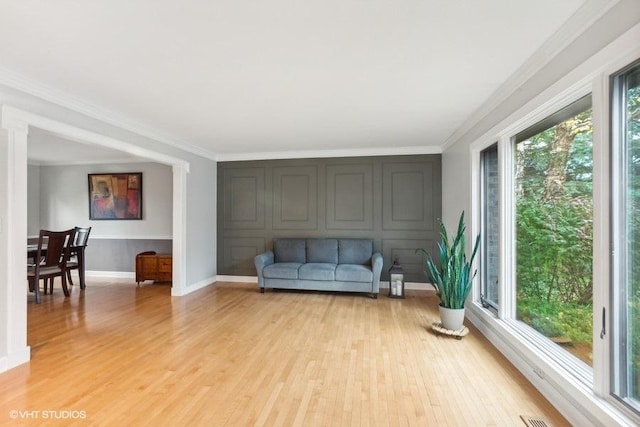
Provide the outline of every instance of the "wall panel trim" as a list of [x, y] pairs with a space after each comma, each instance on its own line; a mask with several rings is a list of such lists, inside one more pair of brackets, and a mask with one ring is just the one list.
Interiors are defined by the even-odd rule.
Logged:
[[[218, 204], [217, 263], [219, 277], [254, 277], [253, 254], [273, 248], [273, 239], [285, 237], [334, 238], [367, 238], [373, 240], [375, 250], [384, 254], [383, 281], [394, 257], [399, 256], [407, 274], [406, 281], [419, 283], [426, 282], [418, 256], [413, 253], [417, 247], [436, 248], [438, 220], [441, 216], [441, 157], [438, 153], [424, 155], [242, 161], [218, 163]], [[235, 187], [228, 182], [234, 177], [255, 175], [259, 169], [264, 172], [264, 191], [258, 196], [264, 210], [264, 221], [243, 223], [230, 218], [230, 205], [236, 196], [230, 193], [244, 190], [243, 206], [248, 209], [253, 206], [248, 195], [253, 192], [250, 180]]]

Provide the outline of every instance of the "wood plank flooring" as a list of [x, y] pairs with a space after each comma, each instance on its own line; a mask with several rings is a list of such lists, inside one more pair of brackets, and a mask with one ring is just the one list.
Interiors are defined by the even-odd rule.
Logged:
[[437, 319], [437, 301], [432, 292], [409, 290], [404, 300], [348, 294], [280, 291], [258, 292], [256, 284], [220, 283], [181, 298], [171, 298], [169, 285], [136, 285], [130, 281], [104, 281], [90, 279], [84, 292], [74, 285], [71, 298], [65, 299], [59, 286], [37, 306], [30, 295], [28, 305], [28, 342], [32, 350], [32, 361], [0, 375], [0, 425], [141, 426], [524, 426], [519, 415], [541, 416], [556, 427], [569, 424], [496, 349], [473, 328], [463, 340], [435, 336], [428, 327]]

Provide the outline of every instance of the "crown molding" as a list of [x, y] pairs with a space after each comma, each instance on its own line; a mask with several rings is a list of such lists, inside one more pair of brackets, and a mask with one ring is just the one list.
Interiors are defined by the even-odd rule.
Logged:
[[151, 159], [138, 159], [126, 158], [112, 158], [107, 161], [101, 160], [81, 160], [75, 161], [71, 160], [57, 161], [35, 160], [32, 159], [28, 160], [28, 165], [37, 166], [71, 166], [94, 165], [111, 165], [132, 164], [149, 163]]
[[15, 90], [28, 94], [89, 117], [165, 144], [211, 160], [215, 160], [215, 153], [196, 146], [168, 135], [158, 130], [111, 110], [104, 108], [62, 91], [23, 76], [6, 68], [0, 67], [0, 84]]
[[574, 41], [595, 22], [621, 0], [589, 0], [584, 4], [549, 38], [543, 43], [541, 47], [518, 68], [481, 106], [472, 113], [462, 126], [457, 129], [451, 136], [447, 138], [442, 146], [443, 151], [448, 149], [485, 118], [487, 114], [495, 109], [553, 59], [557, 55]]
[[405, 155], [438, 154], [442, 154], [442, 149], [438, 146], [410, 146], [408, 147], [388, 147], [372, 149], [349, 149], [327, 150], [293, 151], [267, 152], [243, 153], [235, 153], [221, 154], [216, 157], [215, 161], [241, 161], [264, 160], [289, 159], [316, 158], [355, 157], [378, 156]]

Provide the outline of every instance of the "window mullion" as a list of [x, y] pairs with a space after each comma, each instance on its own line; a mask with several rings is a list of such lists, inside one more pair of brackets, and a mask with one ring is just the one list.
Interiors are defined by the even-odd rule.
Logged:
[[500, 306], [498, 312], [498, 316], [503, 319], [511, 319], [515, 317], [515, 221], [514, 162], [514, 145], [510, 136], [500, 136], [498, 143], [498, 160], [500, 175], [500, 245], [499, 251], [500, 255], [499, 280], [499, 294]]
[[[609, 359], [610, 355], [611, 309], [609, 303], [610, 289], [607, 285], [610, 281], [610, 257], [602, 255], [609, 253], [610, 236], [609, 232], [611, 201], [610, 184], [614, 182], [610, 160], [610, 151], [608, 141], [610, 133], [609, 120], [609, 105], [608, 76], [602, 75], [593, 81], [592, 103], [593, 109], [593, 201], [594, 205], [593, 216], [593, 317], [594, 321], [593, 336], [593, 388], [595, 393], [602, 397], [608, 396], [610, 390]], [[605, 335], [601, 337], [603, 310], [606, 317], [606, 324]]]

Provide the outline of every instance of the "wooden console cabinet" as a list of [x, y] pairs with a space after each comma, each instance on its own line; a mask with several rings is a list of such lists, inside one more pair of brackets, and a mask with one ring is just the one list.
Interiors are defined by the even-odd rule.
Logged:
[[138, 284], [142, 281], [149, 280], [160, 282], [168, 282], [172, 281], [172, 254], [158, 254], [154, 252], [142, 252], [136, 256], [136, 281]]

